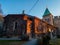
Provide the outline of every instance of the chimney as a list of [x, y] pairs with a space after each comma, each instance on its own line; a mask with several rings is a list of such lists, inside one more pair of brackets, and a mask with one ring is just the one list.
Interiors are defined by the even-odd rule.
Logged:
[[23, 9], [22, 14], [26, 14], [24, 12], [26, 11], [24, 10]]

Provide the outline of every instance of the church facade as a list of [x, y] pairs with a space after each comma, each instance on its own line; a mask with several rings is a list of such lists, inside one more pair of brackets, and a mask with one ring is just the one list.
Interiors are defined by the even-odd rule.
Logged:
[[[3, 19], [3, 21], [0, 21], [0, 22], [3, 22], [1, 23], [3, 26], [0, 25], [0, 27], [2, 27], [2, 33], [1, 34], [3, 35], [3, 37], [16, 37], [18, 38], [21, 37], [22, 35], [28, 35], [30, 38], [37, 38], [40, 37], [43, 33], [48, 34], [48, 32], [50, 37], [52, 38], [53, 36], [56, 36], [56, 30], [58, 29], [55, 27], [55, 25], [54, 25], [53, 15], [50, 12], [47, 7], [45, 11], [42, 19], [38, 18], [38, 17], [32, 16], [24, 13], [24, 10], [22, 14], [9, 14], [7, 16], [4, 17], [2, 17], [2, 19], [0, 18], [0, 20], [2, 20]], [[1, 17], [1, 16], [0, 16]]]
[[25, 14], [8, 14], [8, 15], [4, 17], [4, 21], [3, 34], [4, 32], [3, 36], [4, 36], [8, 37], [6, 36], [11, 37], [17, 37], [17, 38], [22, 36], [23, 35], [27, 35], [31, 38], [36, 38], [40, 37], [44, 32], [46, 34], [51, 33], [49, 34], [51, 38], [53, 36], [50, 34], [54, 33], [55, 36], [56, 31], [56, 27], [50, 24], [45, 21], [44, 21], [41, 19], [40, 19], [37, 17]]

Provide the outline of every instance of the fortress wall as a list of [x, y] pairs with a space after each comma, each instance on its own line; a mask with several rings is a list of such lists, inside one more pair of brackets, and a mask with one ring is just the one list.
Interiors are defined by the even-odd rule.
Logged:
[[60, 16], [54, 16], [54, 19], [57, 19], [55, 20], [60, 19]]

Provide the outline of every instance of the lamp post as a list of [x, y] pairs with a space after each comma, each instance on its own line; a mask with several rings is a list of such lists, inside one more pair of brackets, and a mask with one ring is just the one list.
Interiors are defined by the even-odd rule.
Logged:
[[52, 32], [54, 31], [49, 28], [50, 36], [52, 40], [53, 37]]

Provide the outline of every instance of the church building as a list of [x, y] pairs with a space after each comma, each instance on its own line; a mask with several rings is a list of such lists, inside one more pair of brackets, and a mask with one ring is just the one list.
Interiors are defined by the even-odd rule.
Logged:
[[[4, 32], [4, 36], [8, 36], [8, 37], [17, 37], [18, 38], [21, 37], [22, 35], [28, 35], [29, 36], [29, 38], [37, 38], [40, 37], [44, 32], [45, 34], [51, 33], [51, 34], [49, 34], [51, 38], [52, 37], [52, 33], [51, 32], [54, 32], [54, 36], [56, 32], [55, 32], [56, 31], [56, 27], [55, 26], [54, 27], [52, 22], [53, 21], [52, 18], [50, 19], [50, 17], [52, 17], [52, 15], [51, 14], [49, 14], [48, 9], [46, 9], [47, 13], [45, 12], [45, 14], [44, 13], [43, 20], [37, 17], [33, 16], [24, 13], [24, 10], [22, 14], [9, 14], [7, 16], [4, 17], [4, 30], [3, 31]], [[46, 15], [48, 18], [46, 18]], [[49, 20], [51, 21], [50, 23]], [[48, 22], [47, 21], [48, 20]], [[46, 14], [47, 14], [47, 15]], [[46, 20], [46, 21], [45, 20]], [[48, 22], [49, 22], [49, 23]]]
[[[54, 36], [56, 36], [56, 30], [57, 30], [55, 26], [53, 25], [54, 23], [53, 24], [54, 20], [53, 22], [53, 16], [48, 9], [47, 7], [44, 13], [43, 18], [44, 19], [37, 18], [39, 17], [29, 15], [24, 13], [24, 12], [23, 10], [22, 14], [8, 14], [7, 16], [3, 17], [2, 14], [2, 10], [0, 8], [0, 13], [1, 11], [0, 16], [0, 37], [2, 34], [3, 37], [16, 38], [14, 37], [19, 38], [24, 35], [28, 35], [30, 39], [31, 38], [36, 38], [40, 37], [43, 33], [48, 34], [49, 32], [49, 36], [52, 38]], [[1, 32], [2, 32], [2, 33], [1, 34]]]

